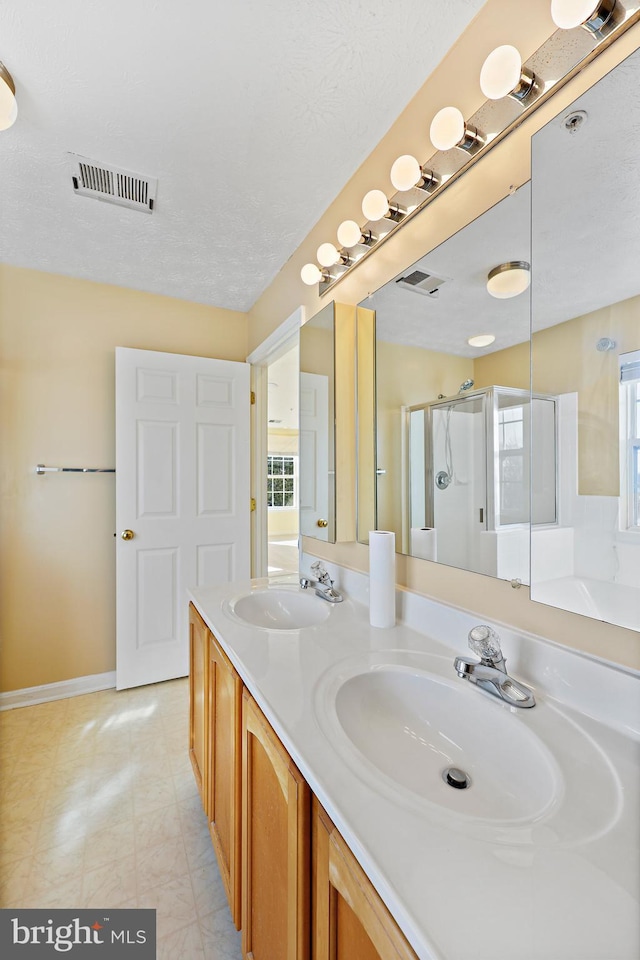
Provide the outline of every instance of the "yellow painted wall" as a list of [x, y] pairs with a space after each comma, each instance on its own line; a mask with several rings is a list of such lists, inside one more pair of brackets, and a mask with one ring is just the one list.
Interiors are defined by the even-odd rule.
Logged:
[[297, 509], [268, 509], [268, 537], [277, 536], [290, 535], [297, 538], [299, 525], [299, 517]]
[[114, 346], [120, 346], [239, 360], [247, 356], [247, 318], [244, 314], [100, 284], [0, 265], [0, 354], [2, 358], [0, 513], [2, 525], [1, 559], [2, 690], [14, 690], [115, 669], [115, 500], [113, 475], [35, 475], [34, 465], [114, 466]]
[[518, 388], [528, 390], [530, 383], [530, 344], [528, 340], [524, 343], [476, 358], [474, 362], [474, 373], [475, 387], [480, 388], [493, 385], [497, 385]]

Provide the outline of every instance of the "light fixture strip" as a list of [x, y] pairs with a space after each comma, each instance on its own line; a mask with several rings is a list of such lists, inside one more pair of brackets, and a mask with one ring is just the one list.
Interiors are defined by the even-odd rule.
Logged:
[[[389, 229], [364, 249], [362, 253], [350, 263], [338, 269], [318, 284], [319, 295], [324, 296], [352, 269], [370, 256], [384, 242], [431, 203], [447, 186], [456, 181], [487, 153], [516, 129], [553, 95], [559, 91], [629, 29], [640, 21], [640, 4], [636, 4], [634, 8], [624, 9], [624, 15], [610, 32], [598, 39], [594, 47], [577, 62], [558, 80], [551, 82], [538, 77], [539, 86], [521, 101], [522, 111], [514, 120], [494, 135], [489, 135], [475, 152], [469, 153], [468, 158], [460, 168], [449, 175], [443, 175], [435, 187], [426, 190], [414, 187], [425, 194], [424, 199], [412, 210], [404, 212], [400, 220], [386, 219]], [[546, 45], [559, 33], [566, 32], [558, 29], [532, 54], [527, 63], [544, 55]], [[437, 151], [420, 166], [429, 169], [433, 158], [441, 152]], [[487, 100], [476, 112], [477, 114], [493, 101]], [[467, 127], [474, 129], [472, 116], [466, 123]], [[394, 209], [394, 201], [392, 196], [389, 200], [390, 208]], [[365, 233], [368, 228], [366, 224], [362, 229]]]

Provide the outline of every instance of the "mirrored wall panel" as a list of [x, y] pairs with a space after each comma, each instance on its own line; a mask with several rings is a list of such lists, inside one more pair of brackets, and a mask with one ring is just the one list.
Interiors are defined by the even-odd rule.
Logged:
[[330, 303], [300, 328], [300, 381], [299, 404], [300, 427], [299, 454], [299, 517], [301, 534], [329, 542], [336, 542], [335, 471], [335, 365], [334, 342], [334, 304]]
[[[640, 147], [640, 50], [629, 57], [532, 138], [532, 353], [534, 390], [556, 395], [558, 408], [559, 498], [557, 523], [532, 530], [532, 599], [640, 631]], [[532, 478], [535, 490], [546, 464], [534, 445]]]
[[[530, 465], [532, 418], [542, 426], [535, 434], [545, 453], [540, 458], [544, 492], [534, 498], [535, 522], [556, 522], [556, 408], [554, 396], [530, 396], [530, 188], [528, 183], [404, 271], [361, 304], [376, 314], [376, 528], [394, 530], [398, 552], [499, 578], [529, 583]], [[359, 529], [359, 540], [366, 540], [366, 531]]]

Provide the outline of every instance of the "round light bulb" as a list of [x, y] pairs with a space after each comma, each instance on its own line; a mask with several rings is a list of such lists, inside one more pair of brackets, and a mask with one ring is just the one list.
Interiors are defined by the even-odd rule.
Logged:
[[492, 100], [499, 100], [511, 93], [520, 83], [522, 72], [522, 60], [518, 50], [512, 45], [502, 45], [493, 50], [485, 60], [480, 75], [480, 85], [485, 98]]
[[589, 20], [600, 6], [600, 2], [594, 4], [593, 0], [552, 0], [551, 5], [551, 15], [554, 22], [559, 29], [571, 29], [579, 26]]
[[445, 151], [461, 143], [465, 135], [465, 122], [461, 111], [455, 107], [450, 106], [441, 109], [433, 118], [430, 128], [430, 138], [433, 145], [437, 150]]
[[17, 117], [18, 111], [17, 102], [13, 92], [7, 82], [0, 75], [0, 131], [5, 130], [12, 126]]
[[471, 337], [467, 341], [468, 344], [473, 347], [480, 348], [487, 346], [493, 343], [496, 339], [494, 335], [488, 334]]
[[405, 191], [410, 189], [415, 186], [421, 176], [421, 168], [419, 163], [412, 155], [404, 155], [397, 158], [392, 167], [390, 173], [390, 179], [395, 189], [399, 191]]
[[334, 245], [330, 243], [322, 243], [317, 250], [317, 259], [321, 266], [330, 267], [336, 264], [340, 258], [338, 251]]
[[362, 203], [362, 212], [368, 221], [377, 221], [385, 217], [389, 210], [389, 204], [386, 195], [380, 190], [371, 190], [364, 197]]
[[507, 299], [523, 293], [530, 286], [530, 267], [528, 263], [522, 261], [500, 264], [489, 272], [487, 283], [487, 291], [494, 297], [500, 299]]
[[360, 242], [362, 235], [361, 229], [355, 221], [351, 220], [346, 220], [338, 226], [337, 235], [337, 239], [341, 246], [348, 248], [355, 246]]
[[300, 274], [302, 281], [307, 285], [311, 286], [319, 283], [322, 279], [322, 273], [316, 264], [308, 263], [302, 267]]

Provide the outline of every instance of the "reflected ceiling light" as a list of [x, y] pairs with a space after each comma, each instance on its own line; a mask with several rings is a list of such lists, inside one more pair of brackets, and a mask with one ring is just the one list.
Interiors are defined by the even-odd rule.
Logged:
[[489, 272], [487, 282], [487, 289], [490, 295], [499, 299], [507, 299], [523, 293], [530, 286], [530, 264], [524, 261], [513, 261], [498, 265]]
[[0, 62], [0, 131], [7, 129], [12, 126], [17, 117], [18, 110], [15, 95], [15, 85], [11, 75], [2, 62]]
[[387, 216], [389, 212], [389, 203], [387, 198], [383, 191], [374, 189], [368, 192], [363, 199], [362, 204], [362, 212], [368, 221], [377, 221]]
[[417, 159], [410, 155], [404, 155], [397, 158], [390, 171], [390, 179], [395, 189], [399, 191], [406, 191], [414, 187], [425, 190], [432, 189], [439, 184], [438, 178], [430, 171], [421, 166]]
[[336, 264], [340, 259], [340, 255], [336, 247], [330, 243], [322, 243], [317, 250], [317, 259], [321, 266], [326, 267], [330, 267]]
[[301, 268], [300, 274], [302, 281], [307, 285], [311, 286], [319, 283], [323, 280], [324, 276], [323, 272], [318, 268], [316, 264], [308, 263]]
[[484, 347], [489, 345], [493, 343], [496, 339], [494, 335], [488, 334], [480, 335], [468, 338], [467, 342], [470, 346], [478, 348]]
[[467, 125], [460, 110], [455, 107], [449, 106], [441, 109], [432, 120], [430, 128], [430, 138], [433, 145], [437, 150], [445, 151], [455, 147], [469, 151], [482, 145], [482, 139], [475, 128]]
[[503, 45], [494, 49], [485, 60], [480, 73], [480, 86], [485, 98], [492, 100], [499, 100], [507, 96], [522, 102], [533, 92], [535, 85], [535, 75], [529, 70], [523, 68], [522, 59], [518, 50], [513, 45]]
[[551, 17], [558, 28], [567, 30], [582, 26], [593, 33], [599, 34], [605, 25], [611, 25], [616, 18], [616, 0], [602, 0], [594, 3], [594, 0], [551, 0]]
[[365, 244], [369, 245], [373, 243], [373, 238], [371, 232], [362, 230], [355, 220], [346, 220], [339, 225], [337, 232], [337, 237], [338, 241], [342, 247], [350, 248], [360, 244]]

